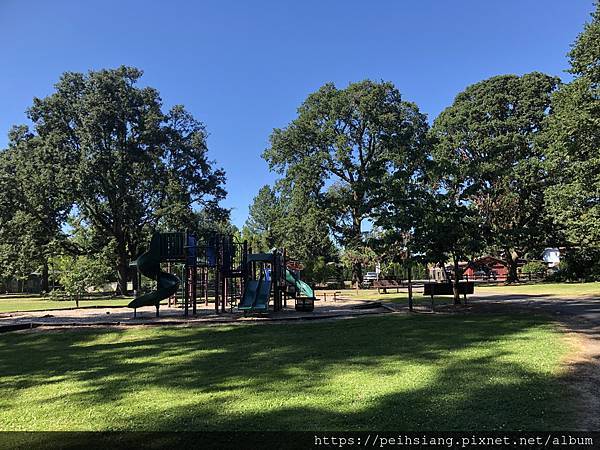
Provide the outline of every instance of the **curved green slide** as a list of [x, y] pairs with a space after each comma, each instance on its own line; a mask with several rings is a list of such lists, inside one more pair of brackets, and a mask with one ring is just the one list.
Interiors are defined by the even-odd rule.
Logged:
[[168, 298], [176, 293], [179, 287], [180, 281], [178, 277], [172, 274], [162, 271], [160, 267], [161, 258], [160, 249], [160, 234], [154, 234], [150, 243], [150, 247], [148, 251], [139, 256], [136, 262], [138, 269], [144, 276], [157, 281], [157, 289], [151, 292], [135, 298], [127, 306], [131, 308], [137, 308], [145, 306], [156, 306], [158, 308], [161, 300]]
[[298, 291], [303, 293], [306, 297], [311, 298], [315, 298], [313, 289], [306, 283], [296, 277], [290, 270], [286, 269], [286, 281], [290, 284], [295, 286]]

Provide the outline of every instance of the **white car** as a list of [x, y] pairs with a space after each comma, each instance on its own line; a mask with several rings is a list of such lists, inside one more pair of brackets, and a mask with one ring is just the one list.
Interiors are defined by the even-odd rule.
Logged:
[[363, 280], [366, 281], [373, 281], [378, 280], [378, 273], [376, 272], [368, 272], [364, 275]]

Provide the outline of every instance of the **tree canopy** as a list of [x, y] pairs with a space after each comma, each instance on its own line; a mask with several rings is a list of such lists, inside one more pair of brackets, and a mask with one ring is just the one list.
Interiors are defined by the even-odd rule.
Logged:
[[[57, 198], [67, 200], [50, 219], [53, 233], [60, 233], [65, 213], [72, 209], [80, 216], [82, 224], [97, 230], [97, 234], [113, 241], [120, 292], [125, 292], [129, 269], [128, 262], [139, 254], [142, 241], [150, 230], [162, 226], [194, 224], [197, 209], [219, 210], [218, 203], [224, 196], [224, 171], [215, 168], [207, 158], [206, 128], [179, 104], [164, 113], [158, 92], [153, 88], [136, 86], [143, 72], [135, 68], [121, 67], [117, 69], [94, 71], [85, 74], [68, 72], [62, 75], [52, 94], [44, 98], [35, 98], [27, 114], [33, 123], [33, 132], [20, 126], [13, 134], [11, 147], [20, 148], [22, 157], [17, 165], [16, 181], [25, 187], [21, 209], [33, 213], [54, 209], [44, 204]], [[33, 184], [25, 176], [35, 173]], [[69, 192], [66, 198], [61, 192]]]
[[[298, 185], [302, 191], [311, 194], [327, 215], [329, 228], [340, 244], [350, 249], [358, 249], [362, 244], [362, 222], [370, 216], [378, 201], [383, 179], [392, 168], [394, 161], [401, 160], [403, 155], [418, 152], [427, 130], [426, 118], [419, 111], [415, 104], [402, 100], [401, 94], [391, 83], [366, 81], [350, 84], [346, 89], [339, 89], [331, 83], [325, 85], [307, 98], [298, 110], [298, 117], [284, 128], [275, 130], [271, 136], [271, 145], [263, 154], [269, 166], [283, 176], [283, 180], [290, 185]], [[357, 282], [363, 279], [360, 262], [353, 267], [353, 279]]]
[[[544, 190], [547, 179], [543, 166], [544, 155], [535, 142], [550, 109], [551, 97], [559, 82], [557, 78], [535, 72], [523, 76], [509, 75], [496, 76], [470, 86], [456, 97], [455, 102], [438, 116], [431, 130], [434, 160], [442, 194], [454, 211], [448, 213], [447, 221], [462, 235], [466, 234], [469, 240], [478, 241], [503, 254], [509, 265], [510, 272], [509, 281], [516, 280], [517, 259], [533, 249], [544, 245], [552, 230], [552, 220], [544, 211]], [[470, 242], [463, 251], [454, 250], [458, 257], [466, 257], [478, 247]]]
[[553, 114], [548, 118], [546, 131], [541, 140], [546, 150], [548, 167], [552, 182], [546, 192], [546, 202], [548, 209], [564, 232], [569, 244], [577, 246], [596, 247], [600, 244], [600, 155], [599, 151], [600, 147], [600, 3], [597, 3], [591, 22], [587, 24], [575, 42], [569, 54], [571, 67], [570, 71], [574, 76], [573, 81], [563, 86], [553, 97]]

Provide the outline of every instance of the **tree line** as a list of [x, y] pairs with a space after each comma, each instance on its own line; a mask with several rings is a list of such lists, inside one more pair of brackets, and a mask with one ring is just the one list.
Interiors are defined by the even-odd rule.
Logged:
[[[299, 106], [297, 117], [285, 127], [274, 130], [263, 156], [270, 168], [280, 176], [275, 185], [262, 187], [255, 199], [242, 234], [257, 251], [285, 245], [293, 257], [305, 260], [313, 274], [339, 258], [351, 267], [353, 281], [360, 282], [365, 263], [375, 254], [392, 263], [450, 261], [455, 265], [485, 251], [505, 255], [513, 281], [517, 275], [517, 260], [550, 244], [571, 246], [591, 265], [600, 268], [599, 236], [600, 212], [600, 94], [600, 5], [568, 53], [572, 81], [563, 84], [559, 78], [537, 72], [521, 75], [499, 75], [467, 87], [431, 124], [415, 103], [406, 100], [392, 83], [365, 80], [340, 89], [330, 82], [312, 94]], [[152, 231], [189, 229], [198, 234], [216, 229], [237, 232], [229, 220], [229, 211], [219, 205], [226, 194], [224, 171], [207, 158], [206, 127], [179, 104], [166, 110], [156, 89], [138, 86], [143, 72], [130, 66], [121, 68], [62, 75], [50, 96], [35, 99], [26, 114], [32, 125], [12, 127], [7, 147], [0, 154], [0, 281], [40, 271], [43, 291], [49, 291], [49, 266], [58, 267], [65, 275], [80, 270], [82, 280], [115, 278], [118, 293], [126, 293], [130, 262], [138, 256]], [[372, 233], [364, 234], [364, 223], [371, 223]]]
[[15, 126], [10, 130], [8, 148], [0, 153], [0, 188], [3, 193], [0, 208], [0, 268], [2, 278], [25, 277], [36, 269], [42, 273], [42, 291], [49, 291], [49, 267], [52, 262], [61, 269], [66, 277], [76, 269], [88, 274], [104, 274], [109, 267], [116, 275], [117, 293], [125, 293], [130, 275], [129, 263], [139, 255], [148, 236], [154, 229], [190, 229], [194, 231], [228, 222], [228, 212], [218, 205], [225, 194], [225, 173], [208, 160], [205, 127], [180, 105], [165, 111], [159, 94], [154, 88], [136, 86], [143, 72], [135, 68], [121, 67], [117, 69], [63, 74], [50, 96], [36, 99], [26, 113], [33, 126]]
[[[468, 87], [430, 124], [415, 103], [405, 100], [393, 83], [364, 80], [341, 89], [329, 83], [310, 95], [298, 109], [297, 117], [284, 128], [275, 129], [263, 157], [280, 177], [275, 185], [262, 187], [254, 201], [243, 233], [263, 248], [287, 244], [295, 256], [309, 260], [335, 260], [340, 250], [352, 266], [353, 282], [361, 282], [363, 265], [373, 251], [389, 261], [453, 262], [458, 281], [459, 261], [469, 260], [485, 251], [503, 255], [509, 268], [509, 281], [517, 280], [517, 261], [524, 256], [539, 255], [546, 245], [566, 245], [583, 255], [586, 251], [591, 264], [599, 267], [600, 199], [600, 4], [568, 53], [573, 80], [563, 84], [559, 78], [538, 72], [521, 75], [498, 75]], [[364, 222], [371, 222], [373, 233], [364, 233]]]

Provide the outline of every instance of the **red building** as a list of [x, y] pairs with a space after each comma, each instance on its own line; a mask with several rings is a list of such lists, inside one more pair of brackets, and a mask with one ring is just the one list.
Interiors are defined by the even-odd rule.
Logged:
[[[493, 279], [506, 280], [508, 273], [507, 263], [501, 259], [493, 257], [488, 255], [467, 263], [464, 273], [469, 279], [479, 279], [483, 278], [488, 279]], [[519, 261], [519, 265], [523, 265]]]

